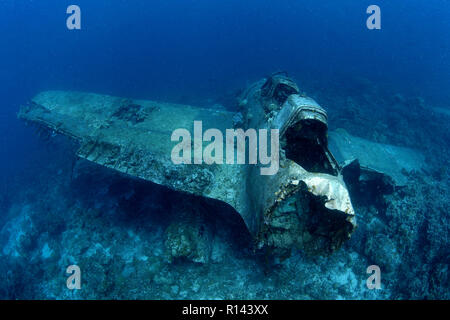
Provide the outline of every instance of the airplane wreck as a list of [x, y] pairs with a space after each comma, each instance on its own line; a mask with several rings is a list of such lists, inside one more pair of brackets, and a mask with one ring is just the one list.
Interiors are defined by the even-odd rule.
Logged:
[[[228, 204], [239, 214], [253, 238], [257, 249], [268, 248], [274, 255], [287, 256], [292, 249], [301, 250], [309, 254], [330, 254], [350, 238], [356, 227], [356, 218], [349, 189], [367, 190], [372, 185], [379, 192], [390, 192], [396, 187], [407, 183], [407, 173], [423, 166], [423, 157], [414, 150], [376, 143], [352, 136], [343, 130], [328, 132], [327, 112], [312, 99], [301, 94], [297, 84], [284, 73], [276, 73], [249, 86], [239, 98], [239, 112], [233, 112], [162, 102], [129, 99], [98, 94], [66, 91], [48, 91], [40, 93], [18, 113], [19, 118], [47, 129], [52, 133], [66, 136], [79, 143], [78, 157], [134, 177], [164, 186], [179, 192], [198, 196]], [[171, 152], [175, 143], [170, 138], [177, 128], [185, 128], [193, 134], [194, 121], [202, 121], [204, 127], [218, 129], [223, 132], [229, 129], [279, 129], [279, 171], [273, 175], [260, 175], [261, 164], [226, 164], [225, 159], [223, 165], [202, 163], [195, 165], [172, 163]], [[206, 146], [209, 142], [200, 140]], [[175, 234], [178, 228], [171, 228]]]

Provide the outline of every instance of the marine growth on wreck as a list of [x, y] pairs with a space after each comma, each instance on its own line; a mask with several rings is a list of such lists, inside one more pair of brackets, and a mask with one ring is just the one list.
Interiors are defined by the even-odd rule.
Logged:
[[[284, 74], [275, 74], [251, 86], [240, 98], [239, 115], [243, 128], [233, 128], [239, 124], [232, 122], [236, 117], [234, 113], [224, 111], [212, 113], [200, 108], [149, 101], [138, 101], [88, 93], [55, 91], [49, 91], [38, 94], [29, 105], [21, 110], [19, 117], [53, 132], [70, 137], [81, 144], [76, 156], [128, 175], [162, 185], [178, 191], [224, 202], [233, 207], [240, 216], [254, 239], [257, 249], [287, 257], [292, 248], [318, 254], [328, 254], [340, 247], [343, 242], [349, 238], [356, 225], [356, 219], [348, 191], [341, 174], [340, 166], [328, 148], [326, 112], [314, 100], [300, 95], [297, 85]], [[260, 168], [263, 164], [251, 160], [245, 165], [245, 154], [257, 149], [255, 138], [249, 135], [250, 129], [278, 131], [282, 150], [271, 150], [271, 155], [276, 154], [277, 170], [268, 175]], [[197, 161], [197, 148], [202, 159], [203, 133], [199, 125], [227, 133], [226, 151], [220, 143], [220, 154], [226, 155], [227, 160]], [[187, 141], [180, 141], [183, 157], [189, 156], [186, 161], [174, 161], [173, 153], [180, 153], [167, 138], [187, 125], [186, 131], [193, 129], [195, 151], [191, 152], [190, 134], [187, 149], [183, 146]], [[170, 229], [167, 234], [172, 240], [175, 232], [184, 233], [183, 222], [179, 227]], [[170, 254], [178, 249], [170, 248], [172, 241], [166, 241]], [[237, 152], [239, 148], [243, 149], [241, 162]], [[191, 239], [196, 237], [179, 235], [180, 239]], [[190, 256], [188, 249], [184, 254], [176, 253], [172, 255]], [[188, 224], [195, 224], [194, 220], [188, 219]], [[239, 142], [238, 130], [243, 138]], [[262, 149], [260, 136], [259, 155]], [[214, 143], [219, 142], [216, 135]], [[271, 145], [275, 146], [272, 136]]]

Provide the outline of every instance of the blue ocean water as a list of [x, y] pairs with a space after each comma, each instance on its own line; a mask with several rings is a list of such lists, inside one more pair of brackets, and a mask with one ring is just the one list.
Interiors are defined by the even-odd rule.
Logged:
[[[0, 140], [1, 202], [0, 273], [9, 280], [8, 288], [0, 282], [0, 298], [267, 298], [263, 294], [266, 287], [277, 298], [347, 298], [351, 299], [378, 298], [382, 299], [417, 298], [448, 299], [449, 278], [447, 274], [450, 255], [448, 240], [448, 214], [445, 208], [448, 191], [448, 115], [450, 107], [450, 3], [444, 0], [378, 1], [282, 1], [132, 0], [20, 1], [4, 0], [0, 2]], [[406, 216], [394, 216], [391, 211], [379, 213], [375, 223], [368, 217], [379, 209], [374, 205], [360, 208], [362, 226], [355, 237], [366, 244], [361, 247], [354, 241], [330, 259], [313, 263], [295, 255], [278, 271], [277, 278], [253, 279], [248, 271], [258, 267], [259, 259], [244, 255], [236, 247], [236, 267], [241, 268], [241, 277], [228, 286], [226, 275], [235, 272], [230, 264], [217, 262], [208, 273], [210, 283], [217, 283], [215, 297], [203, 287], [207, 285], [193, 278], [180, 279], [190, 264], [172, 270], [155, 256], [151, 262], [152, 276], [161, 293], [141, 288], [142, 295], [131, 293], [130, 288], [111, 284], [102, 291], [67, 296], [57, 281], [64, 269], [53, 276], [27, 266], [38, 263], [32, 258], [47, 243], [64, 238], [65, 228], [25, 248], [20, 261], [4, 248], [11, 246], [13, 232], [20, 243], [19, 220], [40, 210], [39, 216], [62, 210], [58, 201], [79, 203], [90, 181], [67, 188], [77, 190], [72, 195], [56, 177], [66, 174], [64, 143], [47, 144], [41, 141], [15, 114], [40, 91], [51, 90], [85, 91], [131, 98], [157, 100], [211, 107], [217, 104], [235, 112], [234, 98], [238, 90], [271, 73], [285, 69], [298, 83], [302, 91], [316, 99], [329, 112], [330, 128], [341, 128], [368, 139], [422, 150], [433, 168], [419, 174], [404, 195], [397, 194], [386, 201], [412, 214]], [[385, 291], [373, 296], [358, 289], [367, 277], [360, 266], [347, 267], [349, 260], [369, 259], [371, 255], [391, 255], [398, 259], [408, 253], [412, 260], [391, 263], [397, 265], [424, 265], [421, 278], [398, 267]], [[290, 285], [287, 268], [301, 274], [314, 264], [322, 277], [303, 291]], [[68, 30], [66, 8], [73, 4], [79, 5], [82, 15], [81, 30]], [[366, 8], [373, 3], [381, 8], [381, 30], [368, 30]], [[323, 283], [325, 277], [339, 286], [355, 282], [350, 290], [329, 289]], [[142, 271], [140, 265], [128, 266], [120, 268], [122, 278]], [[369, 245], [378, 237], [390, 241], [378, 251]], [[114, 264], [104, 257], [101, 262], [92, 261], [92, 269]], [[92, 194], [101, 202], [106, 201], [99, 186]], [[98, 185], [107, 184], [108, 173], [100, 172]], [[404, 109], [394, 109], [394, 97], [400, 97]], [[430, 248], [428, 256], [417, 251], [423, 244]], [[400, 230], [404, 232], [405, 242], [392, 237]], [[92, 244], [80, 250], [79, 256], [92, 249]], [[61, 194], [49, 190], [60, 183]], [[164, 233], [156, 225], [153, 238]], [[18, 279], [27, 277], [36, 281], [20, 283]], [[410, 105], [409, 98], [420, 99], [419, 104]], [[44, 193], [39, 191], [45, 183], [50, 185]], [[224, 278], [212, 278], [220, 271]], [[163, 272], [170, 274], [161, 280]], [[156, 203], [159, 197], [149, 198]]]

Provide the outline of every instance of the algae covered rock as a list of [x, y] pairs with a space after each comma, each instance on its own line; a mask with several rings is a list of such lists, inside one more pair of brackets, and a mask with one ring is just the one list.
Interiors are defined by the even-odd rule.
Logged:
[[186, 260], [198, 263], [208, 263], [211, 255], [212, 232], [206, 222], [202, 212], [190, 212], [193, 211], [192, 207], [187, 207], [180, 214], [175, 216], [176, 217], [166, 230], [165, 235], [165, 249], [167, 260], [170, 262], [174, 262], [177, 260]]

